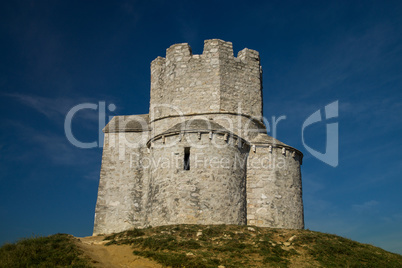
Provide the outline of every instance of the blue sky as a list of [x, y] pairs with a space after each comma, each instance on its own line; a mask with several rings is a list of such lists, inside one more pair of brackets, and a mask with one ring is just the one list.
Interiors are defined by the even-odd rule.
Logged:
[[[245, 47], [259, 51], [264, 72], [264, 116], [268, 118], [286, 116], [278, 125], [276, 138], [300, 150], [305, 154], [302, 169], [306, 229], [336, 234], [362, 242], [372, 244], [393, 252], [402, 253], [402, 118], [402, 3], [398, 1], [201, 1], [95, 1], [3, 1], [0, 5], [0, 69], [0, 110], [3, 116], [0, 140], [0, 243], [32, 235], [45, 235], [61, 232], [81, 236], [91, 235], [101, 160], [101, 148], [79, 149], [69, 143], [64, 133], [64, 122], [67, 112], [78, 103], [116, 104], [116, 111], [105, 113], [107, 118], [114, 115], [141, 114], [148, 113], [150, 81], [150, 62], [158, 56], [165, 56], [165, 49], [175, 43], [188, 42], [196, 54], [201, 54], [204, 39], [217, 38], [233, 42], [235, 55]], [[334, 101], [339, 102], [339, 117], [317, 123], [305, 130], [305, 141], [312, 148], [324, 152], [326, 140], [326, 123], [339, 123], [339, 164], [335, 168], [317, 159], [306, 150], [301, 137], [303, 123], [310, 115]], [[98, 140], [98, 111], [88, 109], [78, 113], [73, 122], [73, 133], [79, 140], [89, 142]]]

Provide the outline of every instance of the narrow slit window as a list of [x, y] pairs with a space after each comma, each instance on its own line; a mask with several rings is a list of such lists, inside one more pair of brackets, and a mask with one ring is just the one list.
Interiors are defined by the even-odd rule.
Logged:
[[190, 170], [190, 147], [185, 147], [184, 150], [184, 170]]

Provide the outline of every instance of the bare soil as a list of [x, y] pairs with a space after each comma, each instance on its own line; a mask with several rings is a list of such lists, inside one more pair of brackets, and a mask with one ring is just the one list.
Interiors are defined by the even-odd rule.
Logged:
[[109, 241], [103, 241], [105, 237], [103, 236], [88, 236], [90, 237], [77, 238], [76, 245], [84, 252], [84, 256], [90, 259], [94, 267], [102, 267], [115, 268], [119, 267], [142, 268], [160, 268], [163, 266], [153, 261], [139, 256], [133, 255], [131, 246], [127, 245], [114, 245], [104, 246]]

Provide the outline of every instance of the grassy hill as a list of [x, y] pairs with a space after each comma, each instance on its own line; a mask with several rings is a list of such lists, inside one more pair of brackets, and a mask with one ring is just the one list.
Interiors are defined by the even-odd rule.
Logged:
[[75, 244], [73, 236], [65, 234], [57, 234], [47, 237], [40, 237], [23, 239], [13, 244], [5, 244], [0, 249], [0, 268], [31, 267], [87, 267], [91, 267], [89, 260], [82, 257], [82, 253]]
[[[402, 255], [394, 254], [373, 246], [360, 243], [334, 235], [327, 234], [305, 230], [294, 230], [265, 228], [250, 226], [218, 225], [173, 225], [142, 229], [135, 229], [105, 237], [106, 245], [132, 245], [133, 254], [152, 259], [165, 266], [178, 267], [318, 267], [402, 267]], [[0, 267], [90, 267], [90, 263], [75, 245], [73, 237], [59, 234], [45, 238], [27, 239], [14, 244], [7, 244], [0, 248]]]

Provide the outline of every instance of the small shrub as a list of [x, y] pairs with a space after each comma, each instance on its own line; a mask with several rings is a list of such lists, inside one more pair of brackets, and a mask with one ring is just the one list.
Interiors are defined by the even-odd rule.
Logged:
[[225, 230], [225, 225], [213, 225], [203, 230], [203, 236], [208, 237], [215, 237], [223, 235], [223, 233]]
[[141, 236], [145, 235], [145, 232], [139, 229], [132, 229], [134, 230], [130, 230], [126, 232], [126, 234], [127, 236], [132, 238]]
[[267, 264], [271, 264], [276, 265], [280, 267], [287, 267], [289, 263], [289, 261], [278, 256], [272, 255], [274, 256], [268, 256], [263, 259], [263, 263]]
[[177, 245], [182, 248], [185, 249], [197, 249], [201, 248], [201, 245], [196, 241], [192, 239], [190, 240], [180, 241]]

